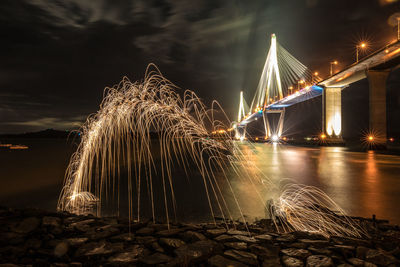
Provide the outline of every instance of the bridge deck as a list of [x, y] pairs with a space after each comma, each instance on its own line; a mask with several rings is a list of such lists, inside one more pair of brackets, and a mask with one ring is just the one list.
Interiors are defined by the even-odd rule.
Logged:
[[[340, 87], [344, 88], [350, 84], [360, 80], [366, 78], [366, 70], [373, 69], [389, 69], [400, 65], [400, 40], [397, 41], [390, 44], [361, 59], [357, 62], [347, 67], [341, 71], [331, 76], [315, 85], [305, 88], [295, 93], [273, 103], [267, 106], [264, 110], [266, 112], [291, 106], [298, 103], [306, 101], [310, 99], [321, 95], [323, 91], [323, 87]], [[262, 110], [261, 110], [250, 115], [239, 124], [243, 126], [260, 117], [262, 117]]]

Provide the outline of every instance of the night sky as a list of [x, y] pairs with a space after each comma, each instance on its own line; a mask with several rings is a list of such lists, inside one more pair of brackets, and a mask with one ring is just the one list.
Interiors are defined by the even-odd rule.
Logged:
[[[363, 40], [367, 40], [370, 52], [382, 47], [396, 38], [396, 22], [394, 18], [400, 11], [400, 2], [393, 0], [268, 0], [253, 1], [213, 0], [184, 1], [140, 0], [101, 0], [97, 1], [73, 0], [56, 1], [52, 0], [1, 0], [0, 5], [0, 133], [15, 133], [40, 130], [48, 128], [63, 129], [77, 128], [89, 114], [96, 112], [102, 99], [104, 87], [117, 84], [125, 74], [132, 80], [142, 79], [147, 65], [154, 62], [166, 77], [183, 89], [192, 89], [209, 104], [212, 99], [218, 100], [233, 120], [237, 112], [240, 90], [244, 91], [245, 97], [249, 103], [255, 91], [269, 47], [269, 34], [276, 33], [278, 42], [299, 60], [313, 71], [317, 71], [325, 78], [329, 73], [329, 61], [339, 60], [338, 70], [355, 61], [355, 45]], [[399, 70], [390, 79], [392, 95], [389, 106], [389, 115], [394, 118], [400, 117], [400, 93]], [[360, 86], [368, 86], [365, 81]]]

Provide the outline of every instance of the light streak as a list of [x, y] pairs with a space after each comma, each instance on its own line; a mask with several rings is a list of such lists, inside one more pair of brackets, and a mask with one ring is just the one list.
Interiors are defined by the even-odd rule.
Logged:
[[[174, 181], [171, 170], [176, 163], [185, 169], [193, 162], [201, 174], [212, 218], [217, 210], [226, 221], [234, 219], [216, 179], [224, 179], [224, 187], [232, 193], [233, 201], [244, 222], [245, 220], [239, 202], [235, 195], [230, 181], [232, 177], [227, 176], [229, 170], [239, 179], [247, 180], [252, 184], [255, 194], [266, 208], [266, 200], [263, 196], [264, 189], [272, 190], [278, 193], [272, 202], [273, 219], [279, 231], [289, 231], [296, 230], [317, 232], [327, 236], [331, 235], [362, 236], [365, 232], [345, 214], [323, 191], [313, 187], [291, 184], [279, 189], [271, 179], [248, 160], [256, 152], [248, 151], [251, 155], [243, 153], [239, 146], [224, 129], [229, 128], [219, 120], [214, 120], [214, 112], [224, 112], [215, 101], [209, 111], [193, 91], [185, 91], [183, 98], [175, 92], [176, 86], [162, 76], [158, 70], [150, 71], [151, 65], [147, 69], [144, 81], [132, 83], [126, 77], [114, 88], [106, 88], [105, 96], [98, 112], [88, 118], [82, 129], [81, 142], [71, 159], [67, 169], [63, 188], [58, 201], [58, 210], [67, 211], [79, 214], [93, 213], [100, 216], [102, 207], [107, 201], [119, 201], [120, 189], [128, 190], [129, 219], [140, 220], [141, 183], [147, 182], [153, 220], [156, 220], [153, 186], [153, 177], [156, 171], [162, 174], [164, 209], [168, 226], [170, 221], [170, 205], [175, 215], [177, 205], [174, 193]], [[158, 141], [161, 161], [159, 166], [154, 165], [154, 153], [150, 137], [151, 130], [159, 133]], [[128, 167], [128, 187], [119, 183], [120, 164]], [[105, 192], [111, 189], [118, 194], [113, 198], [104, 198]], [[211, 132], [219, 133], [223, 138], [211, 138]], [[246, 139], [245, 132], [238, 137], [242, 142]], [[208, 131], [206, 125], [211, 125], [212, 130]], [[133, 181], [136, 181], [137, 187], [133, 189]], [[211, 198], [216, 199], [216, 204], [211, 203]], [[285, 229], [278, 227], [279, 222]], [[132, 203], [137, 199], [137, 205]]]

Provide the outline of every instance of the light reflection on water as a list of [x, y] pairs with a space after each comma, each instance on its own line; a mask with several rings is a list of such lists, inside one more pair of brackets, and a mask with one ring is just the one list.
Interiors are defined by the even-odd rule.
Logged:
[[[386, 155], [370, 152], [366, 153], [349, 151], [341, 147], [323, 147], [317, 148], [274, 145], [263, 143], [250, 144], [245, 142], [240, 146], [246, 158], [245, 166], [250, 174], [256, 174], [259, 168], [266, 178], [276, 184], [287, 178], [291, 179], [297, 183], [316, 186], [322, 189], [350, 215], [369, 217], [374, 213], [379, 218], [389, 219], [393, 223], [400, 224], [400, 167], [400, 156]], [[64, 140], [28, 140], [23, 144], [29, 145], [29, 150], [21, 151], [0, 150], [0, 204], [12, 206], [33, 206], [48, 209], [55, 209], [63, 178], [70, 156], [76, 148], [73, 144]], [[243, 212], [249, 218], [259, 218], [265, 216], [264, 204], [266, 199], [277, 196], [277, 190], [266, 183], [253, 182], [241, 177], [229, 180]], [[197, 195], [204, 191], [202, 184], [192, 182], [192, 189], [185, 184], [176, 189], [183, 188], [184, 200], [177, 204], [183, 208], [197, 218], [203, 215], [204, 211], [208, 211], [208, 205], [204, 197]], [[235, 207], [235, 200], [231, 194], [226, 194], [226, 201], [230, 207]], [[227, 193], [230, 189], [226, 183], [223, 188]], [[238, 218], [238, 214], [234, 212], [234, 218]], [[198, 215], [198, 208], [203, 210]]]
[[315, 186], [323, 190], [349, 214], [356, 216], [371, 217], [373, 213], [379, 218], [389, 219], [393, 223], [400, 223], [400, 167], [400, 156], [378, 154], [372, 151], [366, 152], [352, 152], [343, 147], [320, 147], [316, 148], [275, 145], [257, 143], [259, 144], [242, 144], [243, 150], [249, 149], [252, 145], [257, 152], [255, 157], [248, 157], [248, 161], [253, 161], [261, 171], [269, 177], [275, 179], [290, 178], [296, 183]]

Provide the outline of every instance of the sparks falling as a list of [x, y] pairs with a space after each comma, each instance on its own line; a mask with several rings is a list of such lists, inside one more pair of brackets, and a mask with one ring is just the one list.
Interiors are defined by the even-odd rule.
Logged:
[[[140, 202], [141, 184], [147, 183], [153, 221], [156, 217], [155, 209], [164, 210], [168, 225], [172, 215], [176, 214], [177, 203], [175, 199], [172, 169], [177, 163], [186, 170], [190, 164], [194, 164], [201, 175], [212, 219], [217, 211], [225, 221], [233, 221], [232, 215], [217, 180], [217, 174], [224, 179], [225, 185], [233, 194], [235, 207], [239, 212], [243, 221], [245, 221], [239, 202], [233, 191], [228, 174], [250, 181], [257, 196], [264, 207], [268, 210], [266, 191], [273, 191], [277, 197], [273, 201], [275, 221], [283, 222], [286, 228], [277, 228], [282, 231], [298, 230], [319, 232], [325, 235], [335, 234], [340, 235], [360, 236], [364, 232], [355, 223], [348, 219], [344, 214], [324, 193], [313, 187], [295, 186], [288, 186], [282, 189], [277, 186], [263, 173], [254, 166], [249, 167], [246, 159], [252, 151], [244, 153], [229, 132], [220, 129], [228, 129], [231, 125], [215, 118], [215, 113], [224, 114], [217, 102], [213, 102], [212, 108], [208, 110], [194, 92], [187, 90], [182, 97], [175, 92], [176, 86], [162, 76], [154, 65], [149, 65], [143, 82], [132, 82], [125, 78], [117, 85], [112, 88], [106, 88], [105, 95], [99, 110], [95, 115], [90, 116], [82, 127], [81, 142], [71, 159], [66, 172], [65, 182], [58, 201], [58, 209], [78, 214], [93, 213], [100, 217], [104, 202], [113, 201], [119, 205], [121, 190], [128, 190], [129, 219], [140, 221], [141, 217]], [[154, 203], [154, 173], [161, 173], [163, 193], [164, 207], [156, 207]], [[157, 132], [160, 157], [160, 165], [156, 166], [154, 158], [154, 148], [151, 143], [151, 132]], [[126, 166], [128, 173], [128, 182], [126, 187], [121, 184], [119, 178], [121, 165]], [[213, 138], [211, 132], [219, 132], [222, 138]], [[110, 197], [106, 194], [109, 190], [113, 192]], [[216, 200], [216, 205], [211, 202], [212, 197]], [[338, 220], [333, 218], [347, 218]]]

